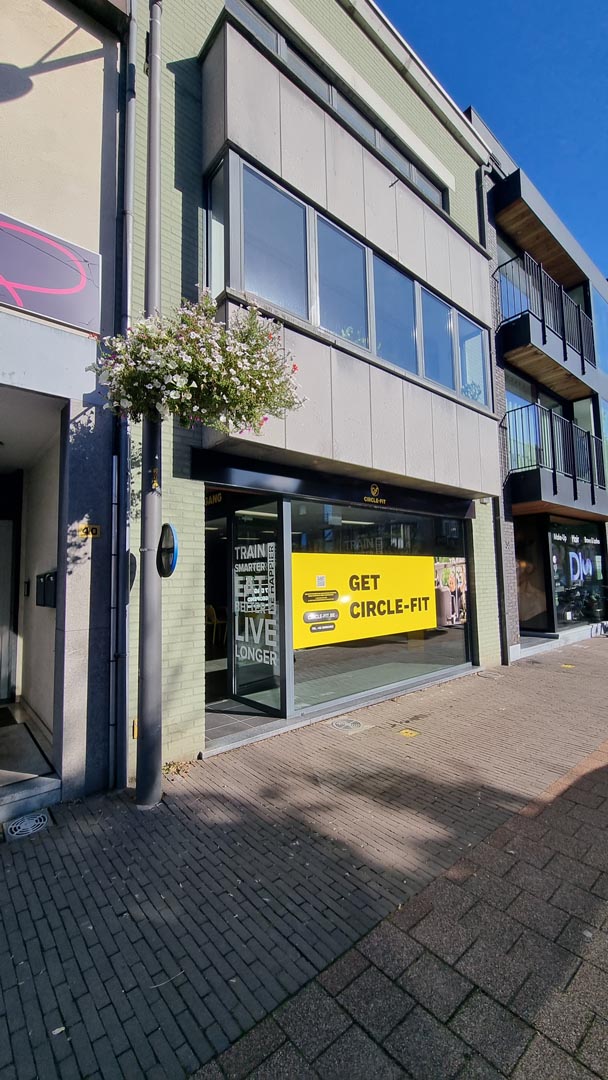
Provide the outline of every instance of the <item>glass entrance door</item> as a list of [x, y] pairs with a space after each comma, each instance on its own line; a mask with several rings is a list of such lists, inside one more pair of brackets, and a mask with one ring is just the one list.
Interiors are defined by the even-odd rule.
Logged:
[[232, 532], [232, 605], [233, 619], [230, 638], [230, 675], [233, 697], [239, 701], [253, 704], [274, 716], [280, 715], [281, 697], [281, 660], [282, 606], [280, 599], [279, 579], [280, 551], [279, 504], [277, 500], [250, 505], [251, 497], [234, 510]]

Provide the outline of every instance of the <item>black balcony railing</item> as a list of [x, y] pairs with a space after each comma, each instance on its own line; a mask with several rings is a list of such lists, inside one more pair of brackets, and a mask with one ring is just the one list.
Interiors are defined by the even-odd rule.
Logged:
[[593, 502], [595, 488], [606, 488], [606, 474], [602, 440], [551, 410], [536, 404], [531, 404], [507, 412], [504, 419], [508, 437], [509, 471], [516, 472], [540, 468], [551, 470], [555, 475], [559, 474], [572, 478], [575, 486], [580, 481], [590, 484]]
[[525, 253], [522, 258], [516, 257], [498, 267], [494, 277], [498, 280], [501, 324], [511, 321], [528, 311], [540, 321], [544, 331], [548, 327], [580, 355], [583, 362], [596, 366], [596, 362], [592, 321], [581, 308], [564, 290], [529, 254]]

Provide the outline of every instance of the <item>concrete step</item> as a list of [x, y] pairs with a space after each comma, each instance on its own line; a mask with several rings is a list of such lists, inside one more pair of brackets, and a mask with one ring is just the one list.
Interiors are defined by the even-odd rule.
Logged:
[[61, 779], [56, 776], [42, 776], [29, 779], [0, 788], [0, 822], [6, 822], [27, 813], [56, 804], [61, 800]]

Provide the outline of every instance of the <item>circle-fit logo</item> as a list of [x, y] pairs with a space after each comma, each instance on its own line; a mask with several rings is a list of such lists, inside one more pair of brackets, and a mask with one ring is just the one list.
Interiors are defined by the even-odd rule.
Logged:
[[370, 486], [370, 495], [365, 496], [363, 499], [364, 503], [372, 504], [381, 506], [386, 505], [386, 499], [380, 497], [380, 488], [378, 484], [372, 483]]

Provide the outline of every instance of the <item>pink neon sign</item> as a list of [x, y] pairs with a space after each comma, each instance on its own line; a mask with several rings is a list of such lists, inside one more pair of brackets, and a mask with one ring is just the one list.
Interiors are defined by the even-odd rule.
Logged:
[[82, 328], [94, 333], [99, 332], [99, 255], [66, 243], [20, 222], [0, 214], [0, 302]]

